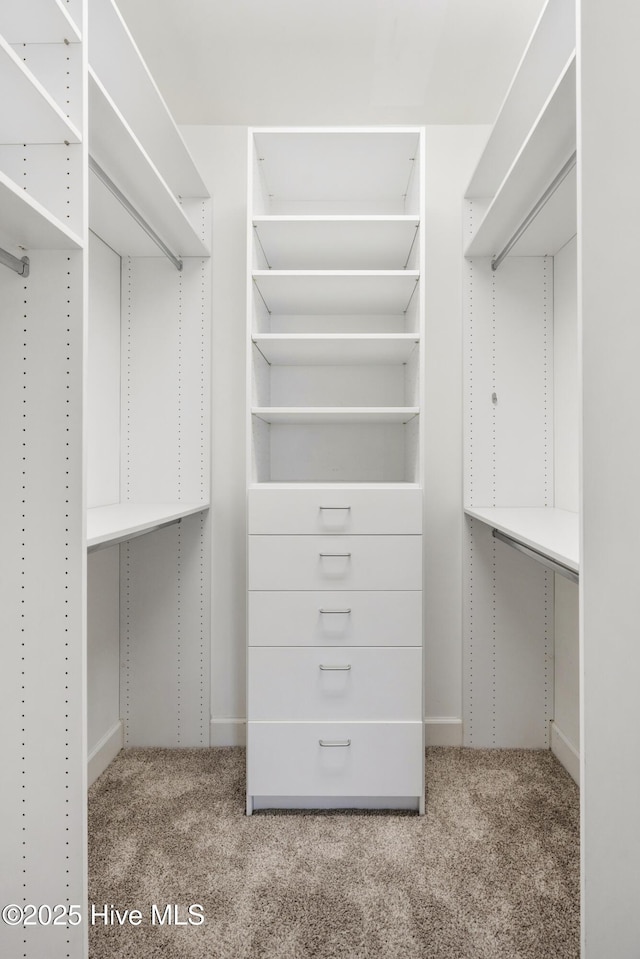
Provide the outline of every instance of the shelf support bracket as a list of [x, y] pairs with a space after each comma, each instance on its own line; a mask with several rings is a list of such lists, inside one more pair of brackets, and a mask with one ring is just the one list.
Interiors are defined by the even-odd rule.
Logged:
[[25, 278], [29, 276], [29, 266], [30, 262], [28, 257], [26, 256], [19, 258], [1, 248], [0, 249], [0, 263], [17, 273], [21, 276]]
[[155, 231], [133, 205], [95, 160], [92, 156], [89, 156], [89, 168], [112, 194], [162, 252], [173, 264], [179, 272], [183, 269], [183, 261], [173, 253]]
[[499, 541], [522, 553], [526, 556], [533, 559], [550, 570], [561, 575], [575, 583], [579, 583], [579, 574], [572, 569], [556, 561], [542, 553], [526, 545], [494, 528], [492, 532], [493, 537]]

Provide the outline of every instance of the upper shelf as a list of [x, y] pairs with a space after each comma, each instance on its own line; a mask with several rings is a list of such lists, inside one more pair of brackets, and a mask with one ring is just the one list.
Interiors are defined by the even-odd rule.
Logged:
[[467, 197], [493, 197], [497, 191], [534, 122], [576, 46], [576, 29], [575, 0], [548, 0], [544, 8], [507, 93], [484, 150], [466, 192]]
[[405, 269], [413, 249], [419, 226], [419, 218], [415, 216], [361, 216], [255, 216], [252, 221], [257, 242], [256, 256], [263, 252], [266, 259], [265, 265], [273, 269]]
[[543, 507], [539, 508], [468, 508], [464, 510], [467, 515], [480, 521], [575, 572], [579, 572], [579, 520], [578, 513], [556, 508]]
[[148, 155], [153, 157], [160, 173], [174, 195], [182, 197], [208, 197], [208, 191], [196, 168], [179, 131], [121, 15], [112, 0], [92, 0], [88, 25], [90, 64], [94, 72]]
[[[576, 148], [576, 80], [575, 55], [572, 55], [550, 96], [496, 194], [465, 252], [466, 256], [493, 256], [498, 254], [540, 198]], [[537, 232], [533, 234], [539, 246], [530, 252], [542, 255], [554, 252], [576, 232], [575, 199], [571, 201], [572, 187], [575, 191], [575, 178], [563, 181], [562, 192], [554, 204], [545, 206], [534, 222]]]
[[256, 170], [254, 178], [254, 208], [256, 212], [288, 214], [299, 213], [376, 213], [399, 214], [418, 212], [417, 178], [414, 174], [419, 154], [420, 132], [414, 128], [348, 130], [337, 128], [318, 130], [272, 128], [253, 131], [256, 159]]
[[5, 2], [0, 5], [0, 35], [10, 43], [50, 43], [81, 40], [80, 32], [61, 0], [19, 0], [19, 2]]
[[419, 414], [419, 407], [404, 407], [253, 407], [251, 413], [270, 424], [298, 425], [343, 424], [405, 424]]
[[78, 249], [82, 247], [82, 239], [0, 171], [0, 245], [18, 254], [18, 248], [28, 251], [32, 249]]
[[306, 272], [265, 270], [253, 272], [254, 282], [270, 314], [313, 314], [317, 315], [364, 314], [401, 314], [405, 312], [412, 297], [419, 279], [418, 271], [310, 271]]
[[2, 36], [0, 34], [0, 87], [4, 92], [0, 101], [0, 143], [5, 144], [76, 143], [81, 142], [81, 135], [77, 128], [69, 121], [44, 87], [35, 77]]
[[189, 503], [149, 504], [121, 503], [113, 505], [93, 508], [87, 511], [87, 548], [93, 548], [115, 544], [178, 521], [182, 518], [208, 509], [208, 503], [193, 504]]
[[[90, 68], [89, 77], [89, 150], [91, 155], [177, 256], [206, 256], [210, 252], [195, 231], [182, 208], [100, 81]], [[90, 179], [90, 227], [110, 246], [121, 255], [142, 256], [160, 256], [161, 252], [145, 232], [97, 177], [93, 174]]]
[[271, 365], [324, 365], [405, 364], [419, 341], [416, 334], [255, 334], [252, 341]]

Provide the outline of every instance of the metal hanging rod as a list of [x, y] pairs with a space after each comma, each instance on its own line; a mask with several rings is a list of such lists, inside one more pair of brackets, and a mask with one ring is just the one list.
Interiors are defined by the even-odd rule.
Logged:
[[93, 157], [89, 156], [89, 167], [144, 231], [180, 272], [183, 268], [183, 261], [170, 250], [164, 242], [147, 222], [95, 160]]
[[572, 569], [554, 560], [542, 553], [528, 546], [494, 528], [492, 534], [494, 538], [529, 557], [535, 560], [542, 565], [551, 570], [561, 575], [575, 583], [579, 583], [579, 574]]
[[491, 260], [491, 267], [493, 271], [497, 270], [501, 263], [528, 228], [539, 213], [556, 191], [566, 177], [576, 165], [577, 153], [574, 151], [531, 210], [527, 215], [500, 253]]
[[19, 258], [1, 248], [0, 249], [0, 263], [5, 266], [14, 271], [23, 277], [28, 277], [30, 268], [29, 266], [30, 262], [28, 257], [26, 256]]

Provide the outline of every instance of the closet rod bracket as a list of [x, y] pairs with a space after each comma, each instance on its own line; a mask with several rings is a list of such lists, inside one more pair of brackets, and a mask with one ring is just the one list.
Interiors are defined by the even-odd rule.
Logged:
[[26, 256], [19, 258], [1, 248], [0, 249], [0, 263], [17, 273], [21, 276], [25, 278], [29, 276], [30, 268], [30, 262], [28, 257]]

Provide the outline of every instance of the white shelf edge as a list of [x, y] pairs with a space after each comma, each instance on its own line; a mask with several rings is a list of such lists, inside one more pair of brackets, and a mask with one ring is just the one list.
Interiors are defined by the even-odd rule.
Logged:
[[87, 548], [116, 543], [152, 530], [161, 525], [173, 523], [187, 516], [208, 510], [209, 503], [194, 504], [190, 503], [151, 504], [122, 503], [87, 509]]
[[[5, 219], [3, 213], [2, 191], [6, 190], [10, 195], [12, 205], [17, 206], [24, 211], [25, 206], [32, 223], [41, 222], [44, 239], [41, 244], [25, 243], [24, 238], [16, 237], [16, 245], [24, 247], [27, 252], [31, 249], [81, 249], [83, 245], [82, 239], [73, 231], [44, 207], [41, 203], [19, 187], [0, 170], [0, 230], [4, 232]], [[52, 236], [60, 238], [61, 242], [51, 247]]]
[[248, 484], [248, 490], [263, 489], [280, 489], [285, 490], [303, 488], [314, 489], [318, 488], [329, 489], [342, 489], [346, 487], [353, 487], [359, 489], [370, 489], [374, 490], [385, 489], [422, 489], [421, 484], [414, 482], [389, 482], [381, 481], [377, 483], [369, 481], [365, 482], [354, 481], [324, 482], [303, 481], [297, 482], [271, 481], [255, 482]]
[[579, 513], [552, 507], [488, 507], [484, 508], [466, 507], [464, 511], [466, 515], [502, 532], [506, 535], [574, 571], [579, 573]]
[[269, 423], [286, 424], [300, 423], [300, 425], [352, 423], [361, 422], [405, 424], [418, 415], [420, 411], [418, 407], [405, 407], [251, 407], [251, 414]]
[[[510, 159], [516, 153], [535, 117], [535, 102], [542, 105], [553, 86], [559, 69], [565, 64], [570, 51], [576, 41], [575, 5], [573, 0], [546, 0], [500, 107], [494, 123], [464, 195], [468, 199], [494, 196], [499, 184], [510, 164]], [[494, 166], [503, 171], [497, 179], [489, 173]], [[487, 189], [487, 179], [496, 185]], [[533, 106], [529, 106], [534, 86]], [[524, 98], [524, 106], [517, 101]]]
[[[139, 211], [157, 231], [165, 243], [179, 256], [210, 256], [210, 250], [198, 235], [182, 207], [150, 157], [93, 69], [89, 66], [89, 99], [98, 97], [113, 119], [114, 125], [120, 129], [128, 147], [129, 155], [139, 158], [141, 167], [148, 171], [145, 181], [145, 188], [150, 184], [156, 184], [158, 198], [162, 197], [171, 225], [163, 217], [163, 223], [156, 226], [154, 219], [155, 212], [159, 207], [158, 203], [149, 201], [153, 208], [150, 212], [144, 208]], [[108, 156], [104, 165], [108, 174], [116, 181], [118, 176], [117, 161], [114, 168], [112, 157]], [[91, 118], [92, 112], [90, 108], [89, 143], [89, 153], [93, 155], [91, 140]], [[135, 197], [129, 195], [128, 198], [136, 208], [140, 207]], [[189, 239], [185, 250], [185, 241], [176, 238], [178, 234], [183, 237], [188, 235]], [[104, 154], [99, 152], [96, 158], [102, 166]], [[141, 229], [131, 221], [132, 229]], [[122, 255], [127, 254], [127, 250], [118, 250]], [[133, 192], [129, 190], [122, 190], [126, 194]]]
[[282, 214], [254, 214], [251, 221], [255, 224], [264, 223], [286, 223], [327, 222], [348, 223], [367, 222], [419, 224], [421, 217], [417, 214], [313, 214], [294, 214], [290, 215]]
[[[147, 138], [151, 138], [151, 130], [160, 126], [164, 132], [164, 144], [169, 147], [161, 165], [164, 179], [171, 183], [175, 194], [182, 197], [209, 197], [209, 192], [193, 160], [182, 135], [117, 5], [111, 0], [93, 0], [88, 32], [89, 36], [89, 63], [95, 67], [100, 63], [107, 66], [105, 71], [97, 70], [104, 81], [115, 74], [117, 81], [122, 74], [129, 77], [127, 86], [148, 95], [148, 109], [139, 121], [145, 132], [138, 131], [136, 123], [131, 124], [140, 142], [148, 149]], [[173, 181], [174, 175], [182, 180], [188, 168], [189, 189], [182, 189]], [[127, 87], [122, 89], [122, 100], [127, 101]], [[97, 59], [91, 60], [91, 52], [100, 54]], [[116, 105], [121, 97], [111, 95]], [[107, 82], [104, 87], [109, 91], [111, 85]], [[94, 34], [92, 25], [96, 24]]]
[[252, 276], [255, 280], [267, 277], [308, 277], [312, 278], [321, 277], [360, 277], [364, 278], [375, 277], [409, 277], [418, 280], [421, 273], [417, 270], [294, 270], [265, 270], [252, 270]]
[[[490, 256], [498, 254], [501, 248], [509, 239], [522, 220], [529, 212], [529, 208], [518, 209], [515, 221], [509, 220], [510, 226], [500, 231], [504, 233], [500, 241], [489, 244], [484, 238], [500, 221], [500, 217], [504, 218], [504, 211], [500, 208], [506, 205], [508, 209], [513, 209], [513, 197], [506, 203], [505, 196], [514, 189], [513, 185], [518, 177], [523, 177], [522, 172], [531, 161], [528, 156], [543, 141], [548, 143], [548, 133], [543, 128], [553, 115], [553, 111], [572, 83], [575, 87], [576, 54], [575, 49], [566, 63], [534, 123], [487, 209], [474, 235], [465, 249], [464, 256], [468, 258], [474, 256]], [[540, 187], [540, 195], [562, 165], [561, 160], [546, 172], [546, 183]], [[567, 160], [571, 152], [569, 148], [562, 159]], [[539, 174], [539, 164], [534, 164], [533, 169]], [[530, 202], [531, 207], [538, 197], [534, 197]], [[572, 148], [575, 149], [575, 137]]]
[[27, 67], [4, 38], [0, 34], [0, 58], [3, 56], [7, 57], [22, 78], [22, 82], [27, 83], [33, 92], [44, 104], [49, 113], [53, 115], [55, 125], [61, 127], [57, 137], [47, 139], [24, 137], [16, 142], [36, 143], [41, 142], [58, 142], [62, 143], [66, 140], [70, 143], [77, 144], [82, 142], [82, 135], [76, 127], [64, 114], [59, 106], [42, 84]]

